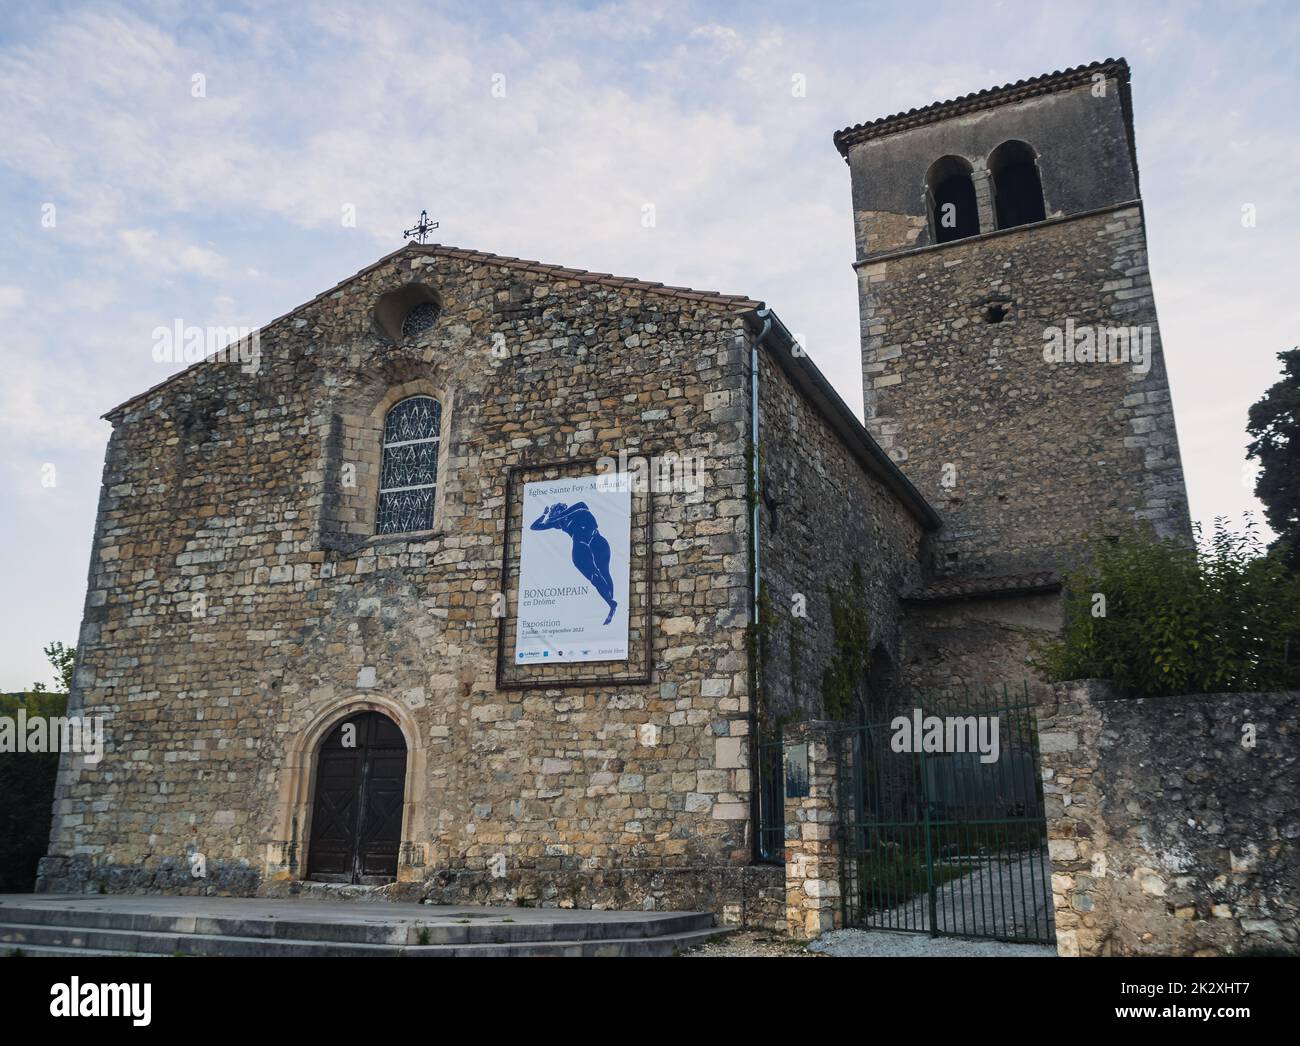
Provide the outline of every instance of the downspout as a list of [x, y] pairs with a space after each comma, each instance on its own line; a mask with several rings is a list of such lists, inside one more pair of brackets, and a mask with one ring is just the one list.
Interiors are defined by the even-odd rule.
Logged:
[[751, 343], [751, 481], [753, 493], [751, 509], [751, 531], [753, 544], [752, 603], [752, 619], [755, 626], [759, 624], [760, 549], [759, 540], [760, 505], [760, 473], [759, 450], [760, 429], [759, 418], [759, 355], [761, 343], [771, 330], [773, 321], [769, 309], [763, 308], [755, 314], [764, 320], [761, 330]]
[[751, 626], [754, 638], [751, 648], [750, 674], [751, 678], [749, 715], [752, 846], [752, 859], [756, 863], [762, 860], [760, 832], [761, 824], [759, 765], [759, 700], [761, 683], [760, 588], [760, 470], [759, 447], [760, 434], [759, 413], [759, 367], [760, 345], [772, 328], [773, 322], [770, 310], [765, 306], [755, 313], [763, 322], [761, 330], [751, 341], [750, 373], [751, 383], [751, 436], [750, 445], [751, 467], [750, 485], [751, 517], [750, 539], [751, 549]]

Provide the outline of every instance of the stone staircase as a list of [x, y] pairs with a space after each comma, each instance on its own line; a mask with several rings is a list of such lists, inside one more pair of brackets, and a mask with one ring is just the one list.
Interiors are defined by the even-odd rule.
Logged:
[[238, 898], [35, 894], [0, 896], [0, 956], [78, 956], [91, 955], [200, 956], [669, 956], [728, 931], [715, 927], [713, 914], [693, 912], [619, 912], [497, 907], [456, 907], [374, 901], [274, 901]]

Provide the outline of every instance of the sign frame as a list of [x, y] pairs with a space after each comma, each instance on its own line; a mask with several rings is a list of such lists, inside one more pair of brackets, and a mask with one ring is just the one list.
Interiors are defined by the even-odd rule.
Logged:
[[[516, 463], [505, 468], [504, 521], [498, 591], [506, 600], [506, 613], [497, 619], [496, 687], [498, 691], [638, 686], [652, 683], [656, 607], [655, 598], [655, 561], [653, 545], [653, 527], [655, 515], [655, 495], [653, 481], [644, 492], [633, 491], [629, 577], [632, 588], [643, 576], [645, 587], [641, 643], [629, 642], [628, 661], [582, 662], [561, 662], [574, 671], [566, 675], [528, 673], [528, 669], [560, 667], [540, 664], [516, 665], [508, 655], [509, 630], [517, 625], [518, 588], [511, 592], [511, 554], [518, 555], [520, 542], [512, 521], [517, 502], [522, 512], [522, 487], [527, 474], [559, 470], [563, 475], [543, 478], [566, 478], [597, 472], [601, 456]], [[599, 675], [581, 674], [585, 666], [632, 665], [639, 646], [643, 671], [625, 668]], [[636, 455], [653, 459], [658, 452], [648, 448], [639, 448]], [[636, 608], [632, 604], [629, 608], [629, 630], [633, 623]], [[645, 555], [637, 556], [637, 544], [643, 544]], [[639, 526], [636, 519], [639, 513], [644, 515], [644, 520]], [[644, 563], [643, 573], [637, 569], [639, 560]], [[644, 499], [643, 507], [638, 508], [637, 499]]]

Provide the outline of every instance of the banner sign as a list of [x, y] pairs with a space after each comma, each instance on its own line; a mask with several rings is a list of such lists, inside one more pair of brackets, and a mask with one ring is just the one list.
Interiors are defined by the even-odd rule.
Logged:
[[628, 660], [631, 535], [631, 485], [626, 474], [606, 474], [529, 482], [524, 485], [515, 653], [516, 665]]

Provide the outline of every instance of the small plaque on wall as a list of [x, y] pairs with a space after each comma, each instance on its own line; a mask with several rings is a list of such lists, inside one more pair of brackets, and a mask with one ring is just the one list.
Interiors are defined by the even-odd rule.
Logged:
[[785, 752], [785, 795], [789, 798], [799, 798], [808, 797], [810, 793], [808, 750], [808, 744], [790, 745]]

